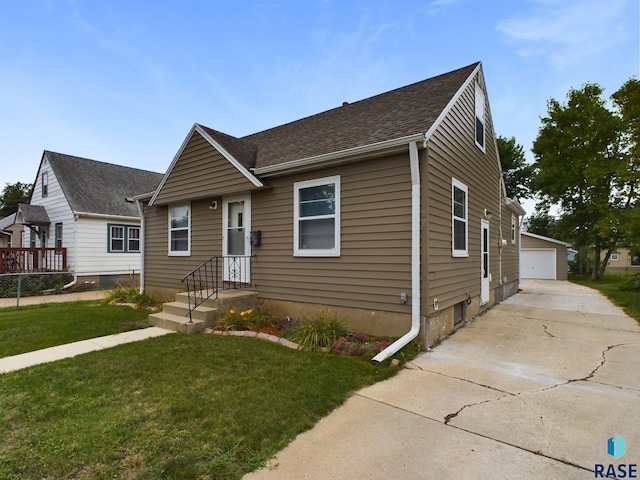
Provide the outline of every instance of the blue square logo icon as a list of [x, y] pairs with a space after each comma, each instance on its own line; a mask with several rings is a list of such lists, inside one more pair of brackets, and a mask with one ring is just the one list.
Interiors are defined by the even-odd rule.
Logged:
[[614, 434], [614, 436], [608, 439], [607, 446], [607, 453], [612, 456], [616, 459], [620, 458], [625, 452], [625, 447], [624, 438], [618, 434]]

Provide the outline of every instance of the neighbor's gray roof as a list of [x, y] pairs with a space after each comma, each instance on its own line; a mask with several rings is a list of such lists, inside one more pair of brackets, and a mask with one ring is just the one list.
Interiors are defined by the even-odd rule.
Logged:
[[48, 151], [44, 151], [44, 155], [48, 161], [72, 210], [77, 213], [86, 213], [138, 217], [139, 213], [135, 204], [126, 199], [155, 190], [164, 174], [92, 160]]
[[377, 143], [421, 133], [426, 133], [460, 88], [478, 66], [479, 62], [466, 67], [372, 97], [346, 105], [267, 130], [239, 138], [202, 126], [215, 140], [246, 168], [260, 168]]
[[0, 220], [0, 230], [7, 228], [14, 224], [15, 222], [16, 213], [7, 216], [1, 219]]
[[19, 204], [18, 211], [21, 215], [21, 223], [27, 225], [50, 225], [50, 219], [44, 206], [39, 205], [23, 204]]

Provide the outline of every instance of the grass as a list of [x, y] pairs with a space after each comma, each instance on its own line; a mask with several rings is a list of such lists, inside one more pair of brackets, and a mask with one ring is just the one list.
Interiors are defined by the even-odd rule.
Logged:
[[613, 272], [607, 272], [602, 280], [598, 281], [592, 281], [589, 275], [578, 275], [572, 274], [569, 279], [573, 282], [598, 290], [615, 304], [623, 309], [627, 315], [635, 319], [640, 323], [640, 290], [622, 290], [620, 287], [626, 283], [625, 280], [633, 274], [626, 272]]
[[72, 302], [70, 303], [44, 304], [21, 307], [17, 309], [13, 307], [0, 309], [0, 358], [80, 340], [142, 328], [148, 326], [147, 319], [149, 312], [145, 310], [136, 310], [126, 306], [102, 305], [98, 302]]
[[227, 336], [173, 334], [97, 352], [0, 376], [0, 479], [45, 478], [111, 479], [202, 478], [235, 479], [260, 467], [299, 433], [310, 428], [357, 389], [392, 376], [398, 369], [373, 365], [358, 358], [291, 350], [268, 341]]

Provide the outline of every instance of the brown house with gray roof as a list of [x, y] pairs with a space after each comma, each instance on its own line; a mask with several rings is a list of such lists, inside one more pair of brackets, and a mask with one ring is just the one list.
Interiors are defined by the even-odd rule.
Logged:
[[517, 202], [506, 198], [481, 64], [476, 63], [452, 72], [239, 139], [198, 124], [194, 124], [156, 191], [144, 199], [144, 289], [167, 297], [183, 289], [182, 277], [210, 258], [251, 257], [250, 265], [240, 273], [242, 282], [251, 285], [265, 304], [294, 317], [324, 306], [346, 315], [353, 330], [402, 337], [399, 344], [415, 338], [425, 347], [435, 343], [464, 321], [518, 290], [518, 219], [524, 212]]

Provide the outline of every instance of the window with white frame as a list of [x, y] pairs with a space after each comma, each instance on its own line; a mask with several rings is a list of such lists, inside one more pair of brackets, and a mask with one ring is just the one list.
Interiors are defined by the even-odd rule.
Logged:
[[475, 144], [484, 152], [485, 150], [485, 96], [483, 91], [477, 82], [475, 85]]
[[108, 224], [108, 251], [112, 253], [138, 253], [140, 250], [140, 227], [138, 226], [112, 224]]
[[130, 252], [140, 252], [140, 227], [127, 227], [127, 250]]
[[168, 247], [170, 256], [186, 256], [190, 255], [190, 204], [183, 204], [181, 205], [171, 206], [169, 209], [169, 243]]
[[340, 175], [294, 183], [294, 256], [340, 256]]
[[125, 252], [125, 227], [120, 225], [110, 225], [109, 232], [110, 237], [109, 240], [109, 252]]
[[511, 219], [511, 242], [514, 243], [515, 243], [516, 239], [516, 219], [515, 215], [512, 214]]
[[452, 178], [452, 256], [457, 257], [464, 257], [468, 256], [468, 187], [454, 178]]
[[613, 261], [618, 261], [619, 259], [619, 254], [617, 250], [615, 250], [611, 253], [610, 260]]

